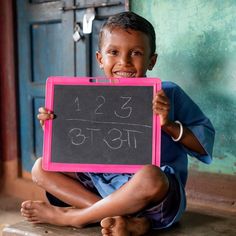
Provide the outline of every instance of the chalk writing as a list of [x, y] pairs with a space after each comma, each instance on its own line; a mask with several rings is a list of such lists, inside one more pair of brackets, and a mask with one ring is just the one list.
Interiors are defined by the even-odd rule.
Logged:
[[96, 99], [97, 103], [98, 101], [99, 103], [96, 109], [95, 108], [95, 113], [96, 115], [103, 114], [105, 114], [101, 111], [99, 111], [101, 107], [105, 104], [106, 100], [104, 96], [98, 96]]
[[[120, 100], [123, 100], [121, 106], [116, 110], [114, 110], [114, 114], [116, 117], [124, 119], [124, 118], [128, 118], [131, 116], [133, 108], [131, 107], [133, 106], [126, 106], [131, 102], [132, 98], [133, 97], [124, 96], [120, 96]], [[98, 96], [97, 96], [95, 100], [96, 100], [96, 108], [94, 108], [94, 114], [97, 115], [103, 115], [104, 113], [103, 108], [102, 110], [103, 104], [104, 106], [106, 102], [106, 98], [102, 95]], [[75, 105], [75, 110], [78, 111], [82, 111], [80, 104], [80, 100], [78, 96], [77, 96], [74, 101]]]
[[127, 115], [123, 115], [121, 114], [115, 110], [114, 113], [117, 117], [122, 118], [126, 118], [130, 117], [130, 116], [132, 112], [132, 107], [125, 107], [130, 101], [132, 98], [133, 97], [125, 97], [121, 96], [120, 98], [126, 100], [127, 100], [121, 107], [122, 111], [126, 110], [128, 111]]
[[70, 121], [81, 121], [94, 123], [101, 124], [105, 124], [110, 125], [108, 124], [118, 125], [122, 125], [137, 126], [148, 128], [152, 128], [152, 126], [150, 125], [145, 124], [133, 123], [124, 123], [120, 122], [106, 121], [94, 121], [85, 119], [73, 118], [69, 118], [65, 120]]
[[[92, 145], [95, 143], [102, 142], [107, 145], [107, 147], [114, 150], [119, 149], [125, 146], [129, 148], [137, 148], [137, 144], [138, 134], [142, 134], [142, 132], [137, 130], [112, 128], [108, 130], [106, 134], [101, 139], [101, 133], [97, 133], [103, 130], [95, 128], [73, 128], [69, 130], [69, 137], [71, 141], [72, 144], [76, 146], [84, 144], [87, 140]], [[141, 138], [141, 136], [138, 137]]]
[[[89, 111], [86, 106], [78, 96], [74, 99], [75, 107], [75, 111], [79, 112], [79, 118], [67, 118], [66, 121], [75, 121], [77, 127], [71, 128], [68, 132], [68, 136], [72, 145], [79, 146], [85, 144], [95, 145], [97, 144], [101, 145], [101, 143], [110, 149], [115, 150], [123, 148], [132, 148], [137, 149], [138, 145], [138, 139], [142, 144], [141, 139], [144, 132], [138, 129], [146, 128], [150, 129], [153, 127], [151, 125], [132, 123], [134, 122], [127, 122], [132, 120], [131, 118], [133, 109], [132, 102], [132, 96], [118, 96], [118, 99], [115, 100], [115, 105], [108, 96], [107, 98], [103, 95], [99, 95], [94, 97], [94, 102], [90, 101], [93, 105]], [[112, 113], [116, 121], [110, 120], [112, 121], [100, 120], [96, 120], [97, 115], [99, 119], [103, 116], [106, 117], [106, 113], [110, 113], [109, 118]], [[93, 113], [91, 119], [84, 119], [80, 117], [87, 117], [91, 109]], [[106, 108], [106, 104], [111, 105]], [[134, 128], [126, 128], [129, 126]], [[112, 109], [110, 108], [112, 103]]]
[[74, 128], [69, 131], [69, 136], [71, 139], [71, 143], [74, 145], [79, 145], [83, 144], [86, 138], [86, 136], [82, 134], [82, 130], [79, 128]]
[[[124, 134], [121, 130], [114, 128], [110, 130], [109, 130], [107, 139], [104, 138], [103, 140], [107, 145], [110, 148], [114, 150], [116, 149], [120, 149], [126, 141], [129, 148], [133, 148], [132, 147], [136, 149], [137, 147], [137, 139], [136, 134], [139, 133], [141, 134], [142, 132], [134, 130], [123, 130], [125, 131], [127, 136], [126, 139], [122, 139], [122, 138]], [[113, 133], [116, 133], [116, 135], [112, 138], [109, 136]], [[133, 146], [131, 142], [133, 139], [133, 144]], [[133, 136], [133, 138], [131, 141], [131, 139]], [[130, 134], [132, 134], [132, 136], [131, 136]], [[117, 138], [116, 136], [117, 134]]]
[[78, 96], [75, 98], [75, 102], [74, 100], [76, 107], [76, 111], [80, 111], [80, 105], [79, 98]]

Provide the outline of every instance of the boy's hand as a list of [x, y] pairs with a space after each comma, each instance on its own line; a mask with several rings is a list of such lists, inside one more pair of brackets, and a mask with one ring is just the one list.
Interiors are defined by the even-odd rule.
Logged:
[[157, 92], [153, 100], [153, 110], [155, 114], [159, 115], [160, 119], [160, 125], [162, 126], [166, 125], [169, 121], [168, 116], [170, 109], [170, 103], [168, 98], [163, 90], [161, 90]]
[[49, 120], [54, 118], [54, 116], [52, 112], [48, 110], [44, 107], [40, 107], [38, 111], [39, 111], [39, 114], [37, 116], [38, 120], [39, 118], [40, 124], [44, 131], [44, 125], [46, 120]]

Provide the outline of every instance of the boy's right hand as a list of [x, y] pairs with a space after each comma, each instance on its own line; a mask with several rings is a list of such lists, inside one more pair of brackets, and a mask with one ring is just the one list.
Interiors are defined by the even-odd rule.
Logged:
[[40, 107], [38, 111], [39, 111], [39, 115], [38, 113], [37, 117], [39, 120], [41, 126], [44, 131], [44, 125], [46, 120], [49, 120], [54, 118], [54, 114], [50, 111], [48, 110], [44, 107]]

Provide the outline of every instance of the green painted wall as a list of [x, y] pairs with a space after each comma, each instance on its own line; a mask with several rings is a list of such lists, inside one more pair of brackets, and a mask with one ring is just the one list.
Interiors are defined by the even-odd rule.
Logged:
[[185, 90], [210, 118], [216, 130], [216, 138], [213, 156], [215, 161], [210, 165], [205, 165], [190, 157], [190, 166], [198, 171], [220, 173], [232, 175], [236, 174], [236, 66], [236, 0], [175, 0], [131, 0], [131, 9], [135, 12], [143, 16], [152, 22], [156, 30], [159, 59], [155, 69], [147, 75], [155, 77], [157, 76], [164, 80], [170, 80], [176, 82]]

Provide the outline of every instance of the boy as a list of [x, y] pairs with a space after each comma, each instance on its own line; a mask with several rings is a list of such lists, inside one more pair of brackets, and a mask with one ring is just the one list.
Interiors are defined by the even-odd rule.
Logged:
[[[151, 228], [158, 229], [168, 227], [179, 220], [185, 209], [186, 199], [184, 189], [187, 178], [187, 154], [194, 156], [203, 162], [210, 163], [214, 137], [214, 130], [210, 122], [191, 99], [176, 85], [170, 82], [163, 82], [161, 91], [156, 94], [153, 100], [153, 110], [159, 117], [162, 131], [161, 168], [151, 165], [145, 166], [135, 174], [75, 173], [57, 173], [44, 171], [41, 166], [41, 157], [37, 160], [32, 170], [33, 180], [46, 191], [49, 200], [52, 205], [39, 201], [26, 201], [22, 203], [21, 214], [33, 223], [49, 223], [57, 225], [68, 225], [79, 227], [101, 221], [102, 234], [119, 236], [134, 235], [142, 235], [148, 232]], [[99, 50], [96, 54], [97, 60], [106, 77], [146, 77], [146, 70], [152, 70], [157, 58], [155, 40], [155, 32], [150, 22], [132, 12], [125, 12], [110, 17], [101, 30], [99, 37]], [[53, 115], [44, 108], [40, 108], [38, 117], [43, 127], [45, 119], [53, 119]]]

